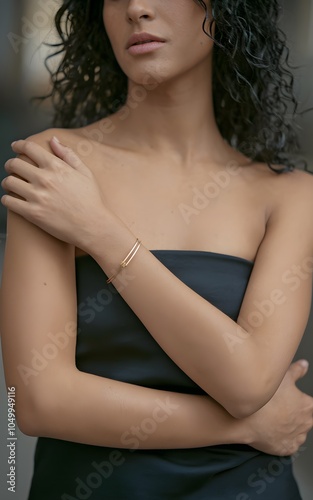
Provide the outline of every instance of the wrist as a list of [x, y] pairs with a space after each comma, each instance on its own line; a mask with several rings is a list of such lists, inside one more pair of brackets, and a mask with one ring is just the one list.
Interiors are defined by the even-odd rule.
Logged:
[[103, 269], [108, 276], [114, 275], [118, 271], [120, 263], [125, 257], [133, 246], [137, 238], [118, 217], [111, 213], [106, 212], [99, 217], [98, 221], [94, 226], [93, 234], [88, 245], [88, 252], [98, 263]]
[[250, 445], [252, 441], [252, 434], [249, 427], [243, 419], [237, 419], [230, 415], [230, 420], [225, 435], [225, 442], [222, 444], [237, 444]]
[[220, 423], [221, 435], [221, 444], [238, 444], [251, 445], [255, 437], [254, 431], [250, 423], [249, 417], [240, 419], [233, 416], [228, 413], [223, 407], [219, 405], [219, 412], [218, 419]]
[[[207, 396], [198, 396], [202, 400], [199, 400], [199, 408], [197, 408], [197, 428], [201, 430], [201, 434], [205, 436], [206, 446], [214, 445], [243, 444], [250, 445], [253, 439], [253, 430], [249, 424], [248, 418], [242, 419], [237, 419], [228, 413], [221, 405], [211, 398]], [[193, 405], [193, 411], [195, 406]]]
[[250, 422], [250, 417], [245, 417], [247, 418], [239, 419], [235, 419], [236, 421], [235, 425], [236, 427], [236, 433], [239, 439], [238, 443], [253, 446], [253, 442], [255, 441], [255, 432]]

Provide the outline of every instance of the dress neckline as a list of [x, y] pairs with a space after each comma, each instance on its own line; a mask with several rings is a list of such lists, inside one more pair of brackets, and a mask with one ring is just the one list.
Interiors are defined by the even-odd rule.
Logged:
[[210, 255], [219, 258], [228, 258], [241, 261], [246, 262], [252, 265], [254, 265], [254, 261], [251, 260], [243, 257], [225, 253], [209, 251], [205, 250], [199, 250], [179, 249], [150, 249], [150, 252], [155, 253], [159, 252], [166, 253], [173, 253], [177, 252], [181, 254], [193, 254], [197, 255], [201, 254], [206, 255]]
[[[249, 264], [252, 266], [254, 265], [254, 261], [246, 258], [230, 254], [210, 251], [202, 250], [175, 249], [149, 249], [150, 252], [154, 254], [161, 253], [166, 254], [177, 253], [183, 255], [185, 254], [204, 255], [212, 256], [218, 258], [227, 258], [235, 260], [244, 262]], [[88, 257], [92, 258], [88, 253], [83, 255], [79, 255], [74, 258], [79, 259]]]

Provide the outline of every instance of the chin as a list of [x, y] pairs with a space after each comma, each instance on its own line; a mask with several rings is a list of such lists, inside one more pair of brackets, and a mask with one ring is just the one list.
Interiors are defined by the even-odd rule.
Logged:
[[151, 89], [155, 88], [159, 85], [173, 78], [173, 71], [165, 65], [165, 66], [159, 64], [155, 65], [151, 64], [146, 64], [136, 68], [135, 63], [132, 68], [122, 68], [124, 72], [127, 76], [130, 81], [134, 84], [142, 86], [148, 89], [151, 88]]
[[146, 73], [144, 74], [139, 76], [137, 75], [133, 78], [129, 78], [132, 82], [134, 85], [141, 86], [148, 90], [152, 90], [156, 88], [160, 85], [165, 81], [166, 81], [166, 78], [162, 77], [159, 73], [154, 74], [148, 73], [150, 74]]

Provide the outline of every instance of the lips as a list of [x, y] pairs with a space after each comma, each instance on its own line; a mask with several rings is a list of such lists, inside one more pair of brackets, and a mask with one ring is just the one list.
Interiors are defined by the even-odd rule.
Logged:
[[141, 45], [146, 43], [159, 42], [165, 42], [165, 40], [161, 38], [154, 35], [147, 33], [144, 32], [140, 33], [134, 33], [129, 39], [126, 47], [127, 49], [134, 45]]

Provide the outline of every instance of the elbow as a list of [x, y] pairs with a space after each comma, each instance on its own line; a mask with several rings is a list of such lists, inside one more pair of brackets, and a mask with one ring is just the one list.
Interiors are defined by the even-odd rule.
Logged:
[[252, 415], [258, 411], [264, 406], [265, 406], [272, 397], [274, 393], [273, 390], [264, 387], [258, 391], [257, 389], [249, 391], [247, 390], [238, 395], [234, 398], [233, 394], [223, 406], [228, 412], [232, 416], [237, 419], [243, 419], [248, 417]]
[[36, 437], [47, 437], [54, 438], [59, 431], [63, 429], [64, 419], [63, 421], [64, 412], [68, 403], [68, 392], [71, 385], [71, 378], [69, 375], [67, 379], [60, 375], [61, 378], [55, 377], [53, 382], [47, 379], [38, 384], [26, 393], [24, 392], [22, 397], [16, 401], [16, 418], [17, 424], [22, 433], [29, 436]]
[[[37, 391], [24, 392], [20, 397], [16, 399], [16, 420], [18, 427], [23, 434], [33, 437], [39, 437], [44, 436], [49, 437], [47, 423], [54, 420], [54, 415], [53, 411], [54, 405], [48, 395], [52, 392], [46, 389], [44, 393], [42, 388], [37, 387]], [[47, 414], [49, 418], [47, 420]]]
[[36, 402], [30, 397], [26, 398], [23, 398], [23, 402], [17, 400], [16, 407], [16, 422], [19, 429], [24, 435], [35, 437], [39, 437], [41, 434], [40, 424], [41, 420]]
[[17, 424], [20, 431], [24, 434], [28, 436], [35, 437], [39, 437], [39, 433], [32, 419], [27, 417], [26, 415], [21, 415], [17, 420]]
[[22, 406], [16, 414], [16, 420], [19, 430], [24, 434], [28, 436], [35, 437], [54, 437], [54, 425], [55, 415], [52, 411], [48, 412], [45, 408], [40, 407], [33, 404], [28, 404]]
[[225, 408], [231, 416], [232, 416], [237, 419], [243, 419], [248, 417], [252, 415], [262, 408], [266, 403], [257, 403], [249, 401], [246, 401], [239, 404], [227, 405]]

